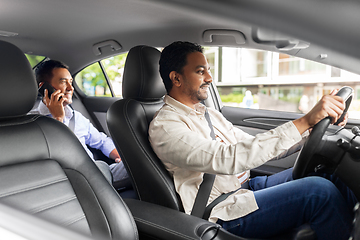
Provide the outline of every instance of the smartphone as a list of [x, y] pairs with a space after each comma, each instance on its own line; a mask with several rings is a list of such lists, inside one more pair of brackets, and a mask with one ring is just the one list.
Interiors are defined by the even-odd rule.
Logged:
[[48, 82], [44, 82], [43, 84], [38, 90], [41, 95], [44, 96], [44, 90], [47, 89], [48, 91], [48, 97], [50, 100], [51, 96], [51, 95], [55, 90]]

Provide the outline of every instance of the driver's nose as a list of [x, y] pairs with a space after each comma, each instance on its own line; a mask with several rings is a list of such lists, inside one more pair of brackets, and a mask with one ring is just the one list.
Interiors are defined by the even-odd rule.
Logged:
[[212, 76], [210, 71], [206, 71], [205, 82], [207, 83], [211, 83], [213, 81]]

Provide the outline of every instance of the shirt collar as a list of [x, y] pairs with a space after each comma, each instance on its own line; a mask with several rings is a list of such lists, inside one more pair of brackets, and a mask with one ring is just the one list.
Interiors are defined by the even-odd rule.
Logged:
[[192, 113], [192, 112], [198, 115], [204, 115], [204, 114], [206, 110], [206, 106], [205, 106], [201, 103], [197, 103], [195, 106], [195, 110], [185, 105], [168, 95], [165, 95], [164, 101], [165, 103], [166, 104], [174, 108], [181, 113], [185, 115], [188, 115]]
[[[44, 101], [40, 101], [38, 108], [38, 110], [39, 114], [49, 116], [47, 115], [51, 115], [51, 114], [49, 110], [43, 102]], [[65, 117], [67, 118], [71, 118], [73, 115], [73, 109], [68, 105], [66, 106], [65, 107]]]

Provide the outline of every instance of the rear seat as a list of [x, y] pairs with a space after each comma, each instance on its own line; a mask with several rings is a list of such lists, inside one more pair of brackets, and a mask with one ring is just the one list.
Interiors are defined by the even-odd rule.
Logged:
[[[73, 103], [70, 105], [74, 108], [73, 109], [78, 111], [89, 120], [95, 126], [93, 127], [97, 127], [94, 121], [89, 113], [79, 98], [74, 93], [73, 98]], [[95, 149], [88, 146], [88, 147], [94, 155], [94, 159], [100, 160], [100, 159], [104, 161], [108, 164], [115, 162], [103, 154], [100, 150]], [[118, 191], [122, 198], [129, 198], [138, 199], [134, 190], [132, 189], [128, 189], [123, 191]], [[42, 95], [39, 95], [34, 105], [33, 109], [36, 108], [42, 99]]]
[[[73, 102], [71, 105], [73, 108], [79, 112], [85, 117], [97, 128], [97, 126], [95, 122], [85, 107], [81, 101], [76, 95], [74, 92], [73, 98]], [[88, 146], [89, 150], [90, 149], [94, 156], [94, 159], [98, 160], [102, 160], [109, 164], [113, 163], [113, 160], [110, 159], [101, 152], [100, 150], [94, 149]], [[39, 95], [34, 105], [33, 109], [37, 108], [41, 100], [42, 102], [42, 97], [43, 96]]]

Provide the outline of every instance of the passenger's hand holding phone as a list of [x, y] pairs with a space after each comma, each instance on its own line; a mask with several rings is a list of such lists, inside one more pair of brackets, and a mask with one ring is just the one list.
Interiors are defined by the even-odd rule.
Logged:
[[[63, 105], [66, 99], [61, 91], [53, 89], [51, 85], [50, 84], [46, 83], [45, 83], [41, 85], [39, 91], [43, 96], [43, 101], [45, 105], [46, 105], [54, 119], [63, 122], [65, 115], [64, 105]], [[51, 86], [43, 86], [45, 85], [49, 85]]]

